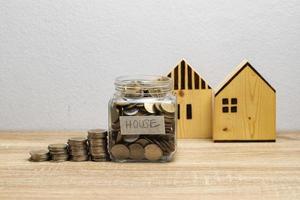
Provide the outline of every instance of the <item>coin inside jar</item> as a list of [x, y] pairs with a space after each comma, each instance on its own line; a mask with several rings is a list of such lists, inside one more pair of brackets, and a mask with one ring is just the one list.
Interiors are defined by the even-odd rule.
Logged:
[[175, 105], [171, 103], [161, 103], [161, 105], [160, 105], [163, 111], [169, 113], [174, 113], [175, 111]]
[[147, 112], [153, 114], [155, 113], [154, 103], [144, 103], [144, 107]]
[[158, 112], [163, 112], [161, 108], [161, 103], [155, 103], [154, 105], [156, 110], [160, 111]]
[[144, 150], [143, 146], [137, 143], [136, 143], [129, 145], [130, 156], [129, 157], [134, 160], [142, 160], [144, 157]]
[[156, 161], [160, 159], [162, 157], [163, 153], [161, 149], [158, 145], [154, 144], [150, 144], [145, 147], [145, 158], [151, 161]]
[[128, 116], [132, 116], [137, 114], [139, 111], [139, 109], [134, 107], [132, 108], [128, 108], [123, 111], [124, 114]]
[[111, 152], [113, 156], [117, 159], [121, 160], [123, 159], [127, 159], [129, 156], [129, 149], [127, 148], [128, 147], [122, 144], [117, 144], [115, 145], [111, 148]]
[[111, 119], [112, 122], [115, 123], [119, 120], [119, 112], [118, 108], [114, 105], [115, 106], [112, 106], [110, 111]]
[[141, 138], [142, 139], [139, 139], [135, 142], [143, 146], [144, 148], [148, 143], [149, 145], [149, 141], [145, 139]]
[[124, 135], [123, 138], [124, 141], [131, 143], [136, 141], [137, 139], [138, 141], [139, 135]]

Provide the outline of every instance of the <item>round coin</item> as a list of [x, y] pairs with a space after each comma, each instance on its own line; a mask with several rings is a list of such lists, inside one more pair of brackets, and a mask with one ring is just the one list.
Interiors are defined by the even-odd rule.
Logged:
[[129, 150], [125, 145], [121, 144], [116, 144], [118, 145], [114, 145], [111, 149], [111, 152], [113, 156], [117, 159], [121, 160], [126, 159], [129, 157]]
[[144, 157], [144, 150], [143, 146], [137, 143], [133, 143], [135, 144], [131, 144], [129, 147], [130, 154], [129, 157], [134, 160], [142, 160]]
[[59, 150], [63, 150], [67, 149], [68, 145], [63, 143], [61, 144], [50, 144], [48, 145], [48, 149], [52, 151]]
[[155, 113], [154, 103], [144, 103], [144, 107], [147, 112], [153, 114]]
[[154, 105], [156, 110], [160, 111], [158, 112], [163, 112], [161, 107], [161, 103], [155, 103], [155, 105]]
[[130, 116], [136, 115], [139, 111], [139, 109], [137, 108], [129, 108], [131, 109], [127, 109], [123, 111], [125, 115]]
[[104, 129], [92, 129], [88, 130], [88, 135], [89, 139], [105, 138], [107, 134], [107, 131]]
[[161, 149], [158, 145], [154, 144], [150, 144], [145, 147], [145, 158], [151, 161], [156, 161], [160, 159], [162, 157], [163, 153]]
[[30, 151], [30, 155], [33, 156], [41, 156], [48, 155], [49, 151], [45, 150], [33, 150], [35, 151]]
[[72, 142], [76, 142], [81, 143], [79, 142], [84, 143], [85, 143], [87, 139], [83, 137], [74, 137], [72, 138], [71, 138], [67, 141]]
[[145, 139], [141, 138], [142, 139], [139, 139], [135, 142], [143, 146], [144, 148], [148, 143], [149, 145], [149, 141]]
[[174, 113], [175, 111], [175, 105], [171, 103], [161, 103], [161, 105], [160, 105], [163, 111], [169, 113]]
[[138, 141], [139, 135], [124, 135], [123, 138], [124, 141], [131, 143], [136, 141], [137, 139]]

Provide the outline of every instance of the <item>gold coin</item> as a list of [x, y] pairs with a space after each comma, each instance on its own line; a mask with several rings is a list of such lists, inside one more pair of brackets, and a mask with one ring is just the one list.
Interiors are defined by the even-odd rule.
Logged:
[[158, 145], [154, 144], [150, 144], [145, 147], [145, 158], [151, 161], [156, 161], [160, 159], [162, 157], [163, 153], [161, 149]]
[[104, 129], [91, 129], [89, 130], [88, 131], [88, 138], [91, 139], [101, 138], [105, 138], [107, 134], [107, 131]]
[[129, 105], [131, 103], [126, 100], [124, 98], [123, 100], [115, 102], [115, 105], [118, 106], [123, 106], [121, 107]]
[[50, 150], [50, 154], [53, 155], [53, 154], [58, 155], [64, 154], [68, 154], [68, 151], [66, 150], [58, 151], [54, 151]]
[[63, 143], [61, 144], [49, 144], [48, 147], [49, 150], [55, 150], [53, 151], [58, 150], [62, 150], [67, 149], [67, 147], [68, 145]]
[[123, 160], [121, 159], [127, 159], [129, 156], [129, 149], [127, 148], [128, 147], [122, 144], [116, 144], [118, 145], [114, 145], [111, 149], [111, 152], [113, 156], [117, 159]]
[[161, 103], [161, 105], [160, 105], [163, 111], [169, 113], [174, 113], [175, 111], [175, 105], [171, 103]]
[[161, 103], [155, 103], [154, 105], [155, 109], [159, 111], [159, 112], [163, 112], [161, 107]]
[[30, 151], [30, 155], [33, 156], [43, 156], [48, 155], [49, 151], [45, 150], [33, 150], [35, 151]]
[[154, 103], [144, 103], [144, 107], [147, 112], [153, 114], [155, 113]]
[[87, 140], [86, 138], [82, 137], [73, 137], [75, 138], [71, 138], [67, 141], [70, 143], [74, 143], [74, 144], [78, 143], [82, 143], [85, 144]]
[[71, 161], [79, 162], [86, 161], [90, 158], [89, 157], [88, 155], [80, 156], [82, 155], [78, 156], [71, 156]]
[[98, 154], [105, 153], [105, 150], [103, 149], [91, 149], [89, 152], [92, 154]]
[[144, 157], [144, 150], [143, 146], [137, 143], [135, 143], [130, 145], [129, 146], [129, 150], [130, 154], [129, 157], [134, 160], [142, 160]]
[[135, 142], [143, 146], [144, 148], [148, 143], [149, 145], [149, 141], [145, 139], [141, 138], [142, 139], [139, 139]]

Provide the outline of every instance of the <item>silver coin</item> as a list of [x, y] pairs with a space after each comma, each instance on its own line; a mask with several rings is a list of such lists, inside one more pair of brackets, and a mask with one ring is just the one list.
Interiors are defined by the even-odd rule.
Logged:
[[124, 114], [128, 116], [132, 116], [136, 115], [139, 111], [139, 109], [135, 107], [133, 108], [127, 109], [123, 111]]
[[123, 135], [123, 140], [126, 142], [130, 143], [134, 142], [139, 139], [139, 135]]

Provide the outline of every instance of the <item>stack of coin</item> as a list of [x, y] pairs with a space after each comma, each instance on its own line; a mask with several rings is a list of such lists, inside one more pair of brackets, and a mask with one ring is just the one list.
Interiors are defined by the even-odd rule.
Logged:
[[89, 160], [88, 151], [87, 140], [86, 138], [76, 137], [74, 138], [70, 138], [68, 141], [69, 148], [70, 160], [73, 161], [85, 161]]
[[36, 150], [34, 151], [30, 151], [30, 156], [31, 156], [29, 160], [34, 162], [38, 162], [47, 161], [49, 158], [49, 152], [46, 150]]
[[50, 144], [48, 147], [51, 157], [51, 160], [56, 162], [60, 162], [67, 161], [69, 157], [68, 152], [68, 148], [67, 150], [68, 145], [66, 144]]
[[106, 161], [108, 157], [107, 150], [107, 131], [103, 129], [90, 129], [92, 130], [88, 130], [88, 134], [89, 152], [92, 161], [100, 162], [102, 161]]

